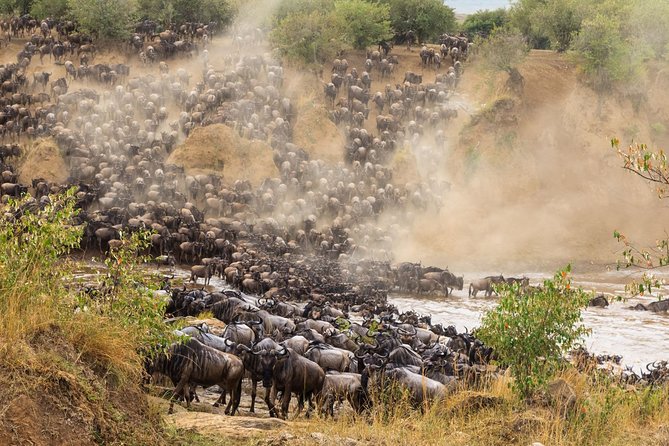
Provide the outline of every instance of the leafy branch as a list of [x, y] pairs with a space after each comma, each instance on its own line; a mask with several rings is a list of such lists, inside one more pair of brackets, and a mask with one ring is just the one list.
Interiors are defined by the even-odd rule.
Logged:
[[[623, 161], [623, 168], [656, 185], [656, 191], [660, 199], [669, 197], [669, 166], [666, 153], [662, 150], [655, 151], [649, 150], [646, 144], [633, 143], [625, 149], [620, 148], [620, 141], [616, 138], [612, 138], [611, 144]], [[669, 266], [669, 234], [665, 231], [664, 238], [657, 240], [655, 246], [640, 248], [628, 240], [626, 236], [616, 229], [612, 235], [618, 242], [623, 244], [625, 248], [622, 252], [622, 260], [617, 260], [617, 269], [635, 267], [645, 270], [652, 270]], [[640, 279], [632, 281], [625, 286], [625, 290], [633, 296], [648, 294], [652, 294], [654, 289], [658, 289], [664, 284], [664, 280], [659, 279], [650, 273], [645, 272]]]

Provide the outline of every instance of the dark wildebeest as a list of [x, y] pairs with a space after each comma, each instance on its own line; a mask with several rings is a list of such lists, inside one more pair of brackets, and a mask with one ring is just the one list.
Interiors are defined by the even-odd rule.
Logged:
[[[305, 398], [309, 405], [308, 414], [313, 407], [312, 396], [318, 398], [323, 387], [326, 375], [319, 365], [312, 361], [299, 355], [293, 350], [285, 347], [282, 352], [277, 355], [277, 359], [273, 369], [273, 380], [271, 394], [269, 401], [271, 416], [279, 416], [285, 419], [287, 415], [292, 392], [298, 395], [298, 415], [303, 410]], [[281, 413], [277, 414], [274, 402], [279, 391], [283, 392], [281, 404]]]
[[241, 385], [245, 370], [241, 359], [234, 355], [222, 352], [216, 349], [205, 345], [191, 337], [185, 344], [177, 343], [172, 345], [167, 354], [160, 355], [151, 363], [147, 365], [147, 370], [150, 374], [159, 373], [168, 376], [176, 387], [170, 402], [169, 414], [173, 412], [174, 399], [178, 397], [184, 397], [188, 408], [192, 399], [191, 390], [191, 385], [200, 385], [206, 388], [217, 384], [224, 392], [214, 405], [217, 406], [221, 401], [226, 391], [231, 393], [231, 397], [224, 414], [234, 415], [239, 405], [241, 393]]

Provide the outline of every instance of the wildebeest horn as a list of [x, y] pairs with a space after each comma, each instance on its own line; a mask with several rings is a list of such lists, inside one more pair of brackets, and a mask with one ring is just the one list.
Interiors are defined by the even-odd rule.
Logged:
[[241, 350], [252, 353], [252, 354], [256, 354], [256, 353], [252, 351], [249, 347], [241, 343], [236, 345], [236, 349], [239, 351]]
[[288, 354], [288, 351], [286, 347], [284, 346], [282, 346], [282, 351], [278, 352], [277, 353], [278, 356], [284, 356]]

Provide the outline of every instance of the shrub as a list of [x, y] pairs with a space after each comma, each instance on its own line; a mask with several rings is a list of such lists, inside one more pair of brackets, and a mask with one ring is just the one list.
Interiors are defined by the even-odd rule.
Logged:
[[504, 285], [499, 288], [500, 298], [499, 305], [484, 316], [483, 323], [477, 334], [485, 343], [493, 347], [501, 362], [509, 367], [514, 378], [513, 387], [519, 396], [524, 398], [532, 395], [534, 391], [546, 384], [559, 368], [564, 354], [572, 348], [589, 331], [582, 324], [581, 311], [588, 303], [589, 295], [581, 290], [571, 288], [570, 266], [555, 274], [554, 278], [545, 280], [542, 287], [522, 288], [516, 285]]
[[335, 17], [337, 21], [337, 27], [342, 30], [342, 33], [346, 42], [356, 49], [363, 49], [380, 41], [388, 39], [392, 37], [389, 18], [389, 8], [387, 5], [371, 3], [364, 0], [342, 0], [335, 3]]
[[66, 194], [52, 198], [50, 203], [43, 206], [30, 198], [10, 202], [0, 215], [0, 329], [4, 340], [9, 341], [21, 338], [36, 329], [47, 326], [58, 319], [62, 305], [60, 301], [66, 294], [64, 279], [68, 271], [67, 264], [60, 258], [73, 248], [78, 247], [82, 230], [68, 224], [76, 214], [74, 194], [71, 189]]

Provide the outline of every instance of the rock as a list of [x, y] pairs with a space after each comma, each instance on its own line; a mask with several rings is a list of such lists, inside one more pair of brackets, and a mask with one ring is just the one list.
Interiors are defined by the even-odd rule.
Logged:
[[311, 436], [313, 439], [319, 443], [323, 444], [324, 443], [327, 441], [327, 438], [325, 434], [318, 432], [314, 432], [316, 433], [312, 433]]
[[563, 379], [561, 378], [549, 383], [547, 390], [547, 395], [550, 402], [560, 409], [561, 412], [565, 413], [573, 408], [576, 402], [576, 394], [572, 386]]
[[533, 446], [545, 446], [542, 443], [538, 442], [534, 442], [530, 445]]

